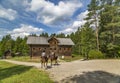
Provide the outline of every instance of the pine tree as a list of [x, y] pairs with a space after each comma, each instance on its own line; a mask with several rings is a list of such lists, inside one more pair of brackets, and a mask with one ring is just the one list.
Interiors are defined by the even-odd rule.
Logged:
[[91, 2], [88, 6], [88, 12], [89, 10], [88, 17], [86, 18], [88, 26], [91, 27], [93, 24], [93, 28], [95, 28], [96, 40], [96, 46], [99, 51], [99, 15], [100, 9], [99, 4], [100, 6], [100, 1], [98, 0], [91, 0]]

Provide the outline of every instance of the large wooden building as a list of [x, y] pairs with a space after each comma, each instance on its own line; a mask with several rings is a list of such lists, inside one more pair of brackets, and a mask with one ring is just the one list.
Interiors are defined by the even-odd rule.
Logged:
[[71, 56], [72, 52], [72, 47], [74, 44], [70, 38], [63, 38], [49, 37], [41, 37], [29, 36], [27, 42], [27, 43], [30, 47], [30, 53], [31, 57], [38, 56], [40, 56], [43, 50], [45, 50], [46, 54], [51, 54], [49, 53], [53, 52], [58, 55], [60, 56], [64, 56], [62, 55], [67, 56]]

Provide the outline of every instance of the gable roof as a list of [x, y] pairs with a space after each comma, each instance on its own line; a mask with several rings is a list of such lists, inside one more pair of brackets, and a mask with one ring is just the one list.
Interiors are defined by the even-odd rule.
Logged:
[[[27, 40], [27, 44], [32, 45], [30, 44], [35, 45], [35, 44], [38, 45], [49, 45], [48, 39], [49, 41], [50, 37], [41, 37], [29, 36]], [[58, 45], [74, 45], [73, 41], [69, 38], [55, 38], [59, 41]]]

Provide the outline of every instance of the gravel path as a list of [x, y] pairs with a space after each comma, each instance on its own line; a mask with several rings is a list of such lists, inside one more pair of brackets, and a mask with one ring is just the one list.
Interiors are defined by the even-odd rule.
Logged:
[[[46, 71], [50, 73], [50, 77], [56, 82], [63, 83], [120, 83], [120, 60], [90, 60], [86, 61], [76, 60], [78, 61], [68, 62], [64, 62], [60, 63], [60, 65], [53, 66], [52, 68], [49, 67]], [[34, 66], [38, 68], [41, 68], [40, 63], [35, 63], [25, 62], [15, 61], [7, 60], [3, 60], [5, 61], [21, 65]]]

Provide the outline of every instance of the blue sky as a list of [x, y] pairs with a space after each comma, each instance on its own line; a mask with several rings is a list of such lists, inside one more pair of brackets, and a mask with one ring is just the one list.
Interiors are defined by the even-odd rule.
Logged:
[[88, 12], [87, 10], [87, 6], [90, 2], [90, 0], [0, 0], [0, 39], [5, 35], [7, 34], [11, 34], [13, 38], [16, 38], [18, 36], [23, 37], [29, 35], [33, 33], [39, 34], [43, 32], [46, 32], [50, 34], [53, 33], [63, 33], [68, 34], [77, 30], [78, 26], [80, 26], [84, 24], [85, 22], [83, 19], [85, 18]]

